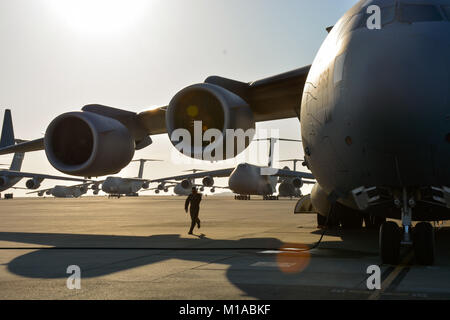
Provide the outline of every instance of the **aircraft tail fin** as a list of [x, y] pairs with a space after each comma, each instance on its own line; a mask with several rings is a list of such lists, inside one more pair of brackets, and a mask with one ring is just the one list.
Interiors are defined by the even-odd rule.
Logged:
[[[7, 109], [5, 111], [2, 132], [0, 140], [0, 148], [2, 148], [15, 145], [16, 141], [15, 139], [12, 119], [11, 110]], [[9, 170], [20, 171], [24, 157], [24, 153], [15, 153]]]
[[13, 127], [11, 112], [11, 110], [7, 109], [4, 114], [4, 118], [2, 130], [2, 133], [0, 141], [0, 148], [2, 148], [10, 146], [15, 144], [14, 132]]

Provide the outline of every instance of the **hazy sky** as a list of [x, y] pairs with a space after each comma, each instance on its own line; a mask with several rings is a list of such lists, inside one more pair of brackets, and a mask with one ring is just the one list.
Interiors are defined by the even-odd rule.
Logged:
[[[61, 113], [78, 110], [86, 104], [97, 103], [140, 112], [151, 106], [166, 105], [179, 90], [191, 84], [201, 82], [209, 75], [219, 75], [242, 81], [252, 81], [310, 64], [326, 35], [325, 28], [334, 24], [357, 0], [351, 0], [91, 0], [0, 0], [0, 96], [1, 118], [6, 107], [12, 109], [16, 138], [31, 139], [41, 137], [50, 121]], [[168, 150], [171, 146], [168, 136], [155, 136], [153, 145], [137, 153], [135, 158], [147, 157], [168, 160], [162, 163], [147, 164], [144, 176], [150, 178], [176, 174], [193, 166], [171, 164]], [[43, 151], [26, 154], [23, 171], [59, 174], [48, 162]], [[257, 128], [279, 129], [281, 137], [300, 138], [300, 126], [297, 119], [261, 123]], [[303, 157], [302, 146], [281, 144], [279, 149], [281, 158]], [[132, 164], [120, 173], [124, 177], [137, 175], [137, 164]], [[229, 167], [227, 163], [214, 165], [202, 163], [194, 166], [206, 169]], [[0, 156], [0, 163], [10, 162], [11, 156]], [[56, 182], [44, 181], [43, 187], [52, 187]], [[226, 181], [221, 180], [218, 184], [225, 185]], [[15, 195], [24, 195], [20, 190]], [[261, 159], [260, 165], [268, 160]], [[267, 148], [266, 144], [258, 148]]]

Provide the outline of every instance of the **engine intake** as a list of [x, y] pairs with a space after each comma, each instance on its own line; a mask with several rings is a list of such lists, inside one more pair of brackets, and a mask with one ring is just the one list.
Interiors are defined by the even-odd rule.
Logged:
[[117, 173], [131, 161], [134, 155], [135, 149], [135, 143], [128, 129], [121, 123], [114, 119], [89, 112], [70, 112], [59, 116], [51, 122], [46, 131], [44, 141], [45, 151], [48, 159], [54, 168], [66, 174], [89, 177], [100, 176]]
[[41, 185], [42, 181], [43, 180], [34, 178], [26, 181], [26, 186], [28, 189], [35, 190], [39, 188]]
[[215, 161], [228, 159], [236, 156], [247, 148], [254, 136], [255, 122], [251, 108], [241, 97], [217, 85], [205, 83], [193, 85], [178, 92], [171, 101], [166, 113], [166, 125], [168, 133], [173, 144], [179, 151], [188, 156], [198, 159]]
[[301, 178], [294, 178], [292, 181], [292, 183], [295, 188], [299, 188], [303, 187], [303, 182]]
[[192, 182], [188, 180], [184, 180], [181, 182], [181, 186], [185, 189], [189, 189], [192, 188]]
[[8, 177], [0, 177], [0, 187], [3, 187], [7, 185], [8, 183], [9, 185], [9, 181], [10, 181]]
[[202, 182], [204, 186], [208, 187], [212, 187], [214, 184], [214, 179], [210, 176], [206, 176], [208, 177], [203, 178]]

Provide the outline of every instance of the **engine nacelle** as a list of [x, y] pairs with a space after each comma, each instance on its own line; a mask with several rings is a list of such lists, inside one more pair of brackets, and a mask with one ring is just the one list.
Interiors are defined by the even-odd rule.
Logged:
[[27, 181], [26, 182], [26, 187], [29, 189], [34, 190], [38, 189], [41, 185], [42, 181], [42, 179], [38, 179], [34, 178]]
[[165, 183], [160, 183], [162, 184], [159, 184], [157, 188], [159, 189], [156, 189], [160, 191], [164, 190], [165, 186]]
[[10, 179], [7, 177], [4, 176], [0, 177], [0, 187], [6, 186], [8, 183], [9, 185]]
[[208, 176], [204, 178], [203, 178], [202, 182], [205, 187], [212, 187], [214, 184], [214, 179], [212, 177]]
[[328, 195], [321, 187], [318, 183], [316, 183], [313, 188], [311, 192], [311, 202], [314, 208], [318, 212], [323, 216], [328, 216], [330, 212], [331, 208], [331, 204], [329, 200], [328, 199]]
[[216, 161], [233, 158], [246, 149], [254, 137], [255, 121], [251, 108], [241, 97], [217, 85], [205, 83], [194, 85], [183, 89], [172, 98], [166, 113], [166, 128], [173, 145], [185, 155], [198, 159]]
[[86, 186], [83, 186], [79, 188], [79, 189], [81, 193], [82, 194], [83, 194], [87, 193], [88, 189]]
[[44, 141], [45, 151], [48, 159], [52, 166], [58, 170], [66, 174], [89, 177], [100, 176], [117, 173], [129, 164], [133, 157], [135, 152], [135, 142], [127, 128], [117, 120], [90, 112], [69, 112], [59, 116], [51, 122], [46, 131]]
[[300, 178], [294, 178], [292, 181], [293, 186], [296, 188], [302, 188], [303, 186], [303, 180]]
[[184, 188], [182, 189], [188, 189], [192, 188], [192, 182], [189, 180], [184, 180], [181, 182], [181, 186]]

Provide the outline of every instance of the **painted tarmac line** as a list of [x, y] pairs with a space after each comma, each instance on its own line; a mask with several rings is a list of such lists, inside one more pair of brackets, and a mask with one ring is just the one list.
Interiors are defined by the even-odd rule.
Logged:
[[381, 290], [379, 290], [375, 292], [371, 295], [369, 296], [368, 300], [378, 300], [381, 296], [381, 295], [385, 294], [385, 291], [390, 288], [394, 281], [401, 275], [405, 276], [404, 270], [408, 269], [410, 268], [409, 264], [414, 256], [413, 252], [410, 252], [402, 261], [398, 266], [396, 266], [393, 270], [382, 283], [381, 286]]

